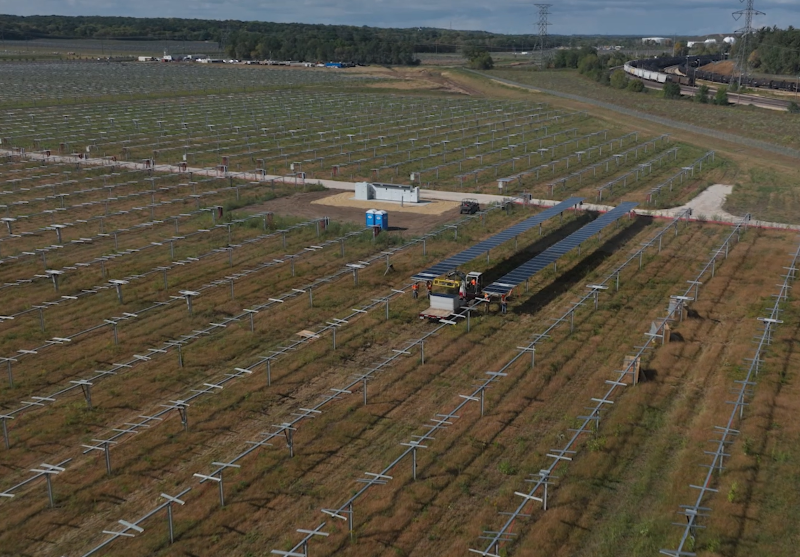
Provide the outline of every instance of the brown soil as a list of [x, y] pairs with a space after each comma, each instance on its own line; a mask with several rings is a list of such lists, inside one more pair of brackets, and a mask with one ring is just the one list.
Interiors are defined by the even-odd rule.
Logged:
[[442, 72], [428, 68], [392, 68], [385, 72], [378, 75], [394, 80], [369, 84], [366, 86], [373, 88], [421, 91], [435, 92], [474, 96], [484, 96], [481, 92], [451, 78], [451, 74], [446, 71]]
[[353, 208], [361, 210], [374, 209], [384, 210], [394, 213], [411, 213], [423, 215], [440, 215], [448, 211], [459, 208], [460, 204], [453, 201], [427, 201], [417, 204], [407, 204], [401, 205], [397, 203], [389, 202], [355, 200], [353, 192], [347, 191], [346, 192], [326, 197], [310, 202], [313, 204], [317, 204], [330, 207], [342, 207]]
[[724, 75], [733, 75], [736, 71], [736, 67], [735, 62], [727, 60], [708, 64], [699, 69], [703, 71], [712, 72]]
[[[365, 209], [361, 208], [323, 204], [317, 202], [324, 199], [341, 195], [340, 191], [327, 191], [323, 192], [302, 193], [291, 197], [274, 199], [261, 205], [252, 206], [248, 209], [254, 212], [273, 211], [277, 214], [286, 215], [307, 219], [327, 216], [336, 222], [350, 222], [360, 224], [365, 224]], [[390, 230], [406, 232], [413, 235], [424, 233], [444, 223], [458, 218], [459, 212], [458, 208], [452, 208], [440, 214], [422, 214], [389, 210]]]
[[[117, 519], [134, 520], [161, 503], [157, 496], [191, 486], [185, 507], [175, 508], [177, 544], [167, 545], [164, 512], [144, 523], [145, 533], [113, 542], [107, 555], [263, 555], [274, 549], [289, 550], [300, 537], [294, 528], [310, 528], [325, 520], [330, 537], [310, 542], [312, 555], [464, 555], [469, 547], [484, 547], [478, 538], [483, 528], [495, 529], [520, 500], [512, 492], [525, 489], [524, 479], [550, 461], [543, 455], [559, 445], [592, 397], [598, 396], [655, 317], [662, 316], [670, 295], [681, 293], [729, 229], [696, 224], [666, 237], [661, 254], [647, 253], [640, 273], [635, 263], [623, 272], [620, 290], [603, 293], [598, 312], [579, 311], [574, 334], [564, 326], [536, 351], [536, 369], [530, 370], [527, 357], [487, 394], [486, 417], [472, 404], [419, 455], [418, 481], [412, 481], [407, 460], [392, 471], [393, 479], [356, 502], [354, 539], [347, 536], [345, 522], [321, 515], [319, 508], [335, 506], [356, 490], [364, 471], [380, 472], [435, 413], [450, 410], [486, 370], [494, 370], [596, 280], [604, 276], [662, 225], [633, 219], [603, 239], [584, 243], [582, 256], [572, 253], [531, 281], [530, 293], [518, 292], [508, 316], [476, 314], [470, 334], [460, 324], [426, 341], [424, 365], [416, 348], [370, 384], [370, 404], [363, 406], [359, 389], [298, 428], [295, 458], [290, 459], [281, 440], [240, 461], [241, 468], [225, 474], [226, 507], [220, 510], [215, 484], [200, 484], [191, 477], [238, 453], [246, 442], [343, 383], [432, 328], [415, 317], [425, 302], [405, 296], [392, 302], [391, 320], [384, 320], [382, 310], [355, 319], [337, 335], [337, 351], [325, 337], [279, 361], [269, 389], [261, 373], [225, 386], [224, 390], [191, 406], [189, 432], [182, 432], [175, 416], [112, 449], [113, 475], [106, 478], [101, 456], [77, 458], [54, 482], [57, 508], [49, 509], [41, 479], [0, 506], [0, 555], [79, 555], [104, 539], [102, 529], [119, 529]], [[503, 550], [515, 555], [643, 555], [674, 546], [676, 509], [693, 498], [687, 484], [699, 482], [711, 427], [728, 417], [730, 392], [742, 358], [751, 355], [756, 319], [797, 240], [791, 234], [752, 230], [704, 282], [692, 316], [674, 327], [674, 342], [655, 349], [644, 367], [645, 382], [626, 390], [604, 414], [599, 429], [580, 444], [574, 461], [560, 470], [548, 513], [531, 506], [533, 518], [514, 524], [520, 539]], [[10, 424], [13, 446], [2, 459], [6, 485], [27, 475], [32, 462], [54, 462], [63, 453], [163, 401], [279, 345], [287, 339], [407, 282], [409, 274], [523, 217], [493, 213], [485, 230], [478, 223], [429, 243], [427, 258], [416, 248], [392, 259], [399, 272], [386, 277], [381, 269], [364, 270], [357, 288], [350, 279], [315, 290], [313, 309], [303, 297], [259, 317], [255, 335], [243, 326], [195, 344], [188, 352], [186, 369], [161, 359], [109, 380], [94, 392], [95, 409], [89, 413], [77, 396]], [[720, 477], [720, 493], [708, 503], [714, 510], [701, 539], [702, 555], [793, 555], [800, 537], [791, 518], [800, 510], [794, 482], [800, 435], [796, 426], [798, 309], [795, 301], [749, 409], [729, 467]], [[106, 338], [63, 348], [62, 357], [96, 367], [191, 325], [195, 328], [265, 297], [266, 288], [286, 289], [341, 265], [332, 253], [326, 251], [298, 268], [298, 281], [282, 272], [238, 286], [235, 301], [222, 291], [201, 297], [190, 325], [182, 307], [131, 328], [118, 349]], [[313, 203], [339, 192], [313, 192], [274, 200], [248, 210], [364, 224], [364, 209]], [[512, 258], [523, 260], [563, 236], [563, 230], [540, 240], [534, 231], [519, 243], [535, 245], [524, 254], [504, 245], [471, 264], [477, 270], [496, 272]], [[415, 235], [457, 217], [457, 209], [438, 215], [392, 212], [391, 225]], [[54, 381], [59, 361], [43, 354], [32, 384]], [[223, 258], [204, 270], [210, 274], [230, 274]], [[253, 258], [272, 257], [284, 252], [275, 245], [253, 253]], [[21, 390], [2, 390], [7, 401], [23, 397]], [[94, 309], [118, 308], [112, 295]], [[511, 88], [502, 89], [509, 98], [530, 98]], [[348, 257], [369, 251], [362, 246], [348, 249]], [[581, 224], [569, 214], [563, 228]], [[63, 314], [76, 323], [87, 316]], [[713, 549], [712, 540], [722, 540], [722, 551]]]

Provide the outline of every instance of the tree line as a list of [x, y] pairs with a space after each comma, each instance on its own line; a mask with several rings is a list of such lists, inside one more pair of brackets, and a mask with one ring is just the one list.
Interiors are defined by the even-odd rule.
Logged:
[[290, 24], [272, 24], [276, 28], [269, 32], [242, 30], [230, 34], [224, 44], [225, 53], [236, 59], [264, 59], [310, 61], [342, 61], [364, 64], [412, 65], [418, 63], [415, 53], [413, 42], [402, 36], [392, 36], [380, 29], [352, 27]]
[[[776, 27], [761, 29], [747, 39], [747, 53], [750, 67], [762, 73], [780, 75], [790, 75], [795, 76], [800, 75], [800, 30], [791, 26], [786, 29], [780, 29]], [[737, 53], [735, 48], [734, 57]]]
[[[257, 22], [252, 21], [88, 16], [4, 16], [0, 17], [0, 38], [8, 40], [27, 40], [39, 38], [214, 41], [229, 56], [240, 59], [286, 59], [302, 61], [345, 61], [358, 63], [415, 64], [419, 53], [464, 53], [478, 49], [488, 52], [534, 51], [539, 37], [533, 34], [509, 35], [484, 32], [421, 27], [401, 29], [388, 29], [360, 26]], [[571, 45], [578, 47], [612, 41], [618, 44], [628, 44], [635, 40], [629, 37], [573, 37], [552, 35], [547, 38], [547, 49]]]
[[633, 57], [618, 51], [602, 54], [593, 48], [586, 47], [578, 49], [558, 50], [551, 63], [552, 67], [556, 69], [564, 69], [571, 68], [603, 85], [609, 86], [618, 89], [625, 89], [635, 92], [644, 92], [644, 84], [639, 80], [629, 78], [621, 67]]

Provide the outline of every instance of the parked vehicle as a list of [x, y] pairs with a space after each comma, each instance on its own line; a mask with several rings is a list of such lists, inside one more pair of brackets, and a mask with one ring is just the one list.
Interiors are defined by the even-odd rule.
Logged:
[[468, 198], [461, 201], [460, 212], [462, 214], [474, 214], [480, 211], [480, 206], [477, 200]]

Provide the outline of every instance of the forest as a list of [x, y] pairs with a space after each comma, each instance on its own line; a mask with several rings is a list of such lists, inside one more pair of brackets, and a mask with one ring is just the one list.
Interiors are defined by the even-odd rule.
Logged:
[[[230, 56], [239, 59], [288, 59], [302, 61], [345, 61], [357, 63], [417, 64], [417, 53], [456, 53], [471, 48], [480, 48], [488, 52], [533, 50], [539, 37], [533, 35], [507, 35], [476, 31], [429, 28], [388, 29], [359, 26], [258, 22], [251, 21], [85, 16], [4, 16], [0, 17], [0, 37], [6, 40], [55, 39], [108, 39], [214, 41]], [[575, 37], [550, 35], [546, 46], [551, 48], [565, 45], [586, 46], [598, 43], [598, 37]], [[632, 38], [614, 38], [620, 44]]]
[[796, 76], [800, 74], [800, 29], [796, 29], [790, 26], [786, 29], [772, 28], [762, 28], [746, 41], [749, 54], [750, 67], [762, 73], [781, 75], [789, 75]]

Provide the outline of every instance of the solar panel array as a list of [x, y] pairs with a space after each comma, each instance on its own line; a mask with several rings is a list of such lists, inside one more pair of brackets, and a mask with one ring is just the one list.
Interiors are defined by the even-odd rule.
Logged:
[[480, 255], [523, 233], [570, 208], [582, 202], [584, 198], [572, 197], [525, 220], [469, 248], [454, 256], [444, 260], [432, 267], [413, 276], [413, 280], [422, 281], [431, 280], [443, 275], [476, 258]]
[[566, 238], [560, 241], [503, 277], [484, 288], [484, 292], [499, 295], [507, 293], [512, 289], [556, 261], [565, 254], [593, 236], [632, 210], [639, 203], [625, 202], [594, 220]]

